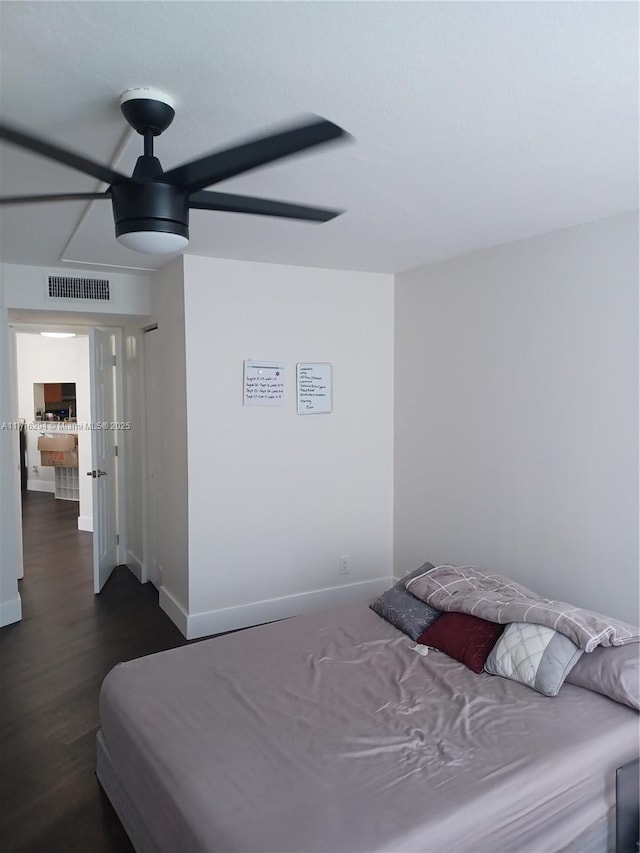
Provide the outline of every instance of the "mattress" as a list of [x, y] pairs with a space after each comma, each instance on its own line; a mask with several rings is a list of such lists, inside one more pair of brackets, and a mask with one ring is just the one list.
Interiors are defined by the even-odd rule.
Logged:
[[497, 676], [475, 674], [442, 653], [417, 654], [412, 641], [373, 613], [364, 603], [259, 627], [121, 664], [106, 677], [100, 699], [102, 738], [114, 773], [158, 852], [187, 853], [373, 853], [415, 851], [426, 853], [541, 853], [566, 849], [591, 825], [604, 821], [614, 802], [615, 769], [638, 755], [638, 716], [635, 711], [584, 689], [566, 684], [554, 699]]

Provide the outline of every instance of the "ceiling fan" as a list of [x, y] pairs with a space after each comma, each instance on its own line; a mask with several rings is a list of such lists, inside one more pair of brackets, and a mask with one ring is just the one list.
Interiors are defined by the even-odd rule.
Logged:
[[0, 139], [92, 176], [110, 185], [105, 192], [0, 197], [0, 205], [60, 201], [111, 199], [117, 240], [128, 248], [147, 253], [171, 253], [185, 249], [189, 239], [189, 209], [199, 209], [263, 215], [326, 223], [337, 216], [341, 211], [299, 205], [286, 202], [211, 191], [204, 189], [219, 182], [263, 165], [348, 135], [342, 128], [327, 120], [320, 118], [207, 155], [164, 172], [153, 152], [153, 139], [167, 129], [175, 115], [172, 98], [156, 90], [144, 88], [128, 90], [120, 96], [121, 110], [126, 120], [144, 139], [144, 152], [138, 159], [131, 177], [0, 121]]

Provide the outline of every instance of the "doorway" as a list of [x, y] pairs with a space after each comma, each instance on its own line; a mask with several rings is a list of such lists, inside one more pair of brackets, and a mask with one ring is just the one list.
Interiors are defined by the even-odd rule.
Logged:
[[[113, 569], [121, 561], [118, 525], [124, 502], [118, 499], [123, 487], [118, 450], [117, 413], [122, 409], [116, 350], [121, 341], [121, 330], [116, 327], [100, 329], [84, 326], [65, 329], [65, 338], [58, 329], [58, 337], [45, 339], [43, 333], [50, 324], [34, 325], [12, 324], [15, 358], [15, 421], [21, 425], [22, 446], [26, 464], [26, 486], [20, 497], [25, 538], [32, 530], [24, 513], [43, 513], [43, 518], [59, 520], [59, 534], [51, 538], [51, 557], [55, 558], [56, 543], [68, 548], [72, 537], [80, 553], [88, 549], [89, 559], [85, 568], [89, 579], [93, 571], [94, 593], [101, 590]], [[73, 409], [63, 401], [52, 401], [51, 394], [63, 388], [70, 394], [72, 387], [76, 395]], [[30, 544], [25, 540], [23, 562], [28, 567]], [[44, 387], [51, 398], [44, 403]]]
[[21, 431], [26, 472], [25, 491], [54, 495], [57, 500], [73, 502], [78, 511], [77, 528], [82, 531], [93, 532], [92, 494], [90, 483], [81, 477], [81, 472], [92, 468], [89, 432], [77, 429], [90, 419], [90, 382], [88, 329], [71, 329], [54, 332], [60, 337], [51, 337], [47, 326], [14, 326], [16, 361], [17, 419], [24, 425]]

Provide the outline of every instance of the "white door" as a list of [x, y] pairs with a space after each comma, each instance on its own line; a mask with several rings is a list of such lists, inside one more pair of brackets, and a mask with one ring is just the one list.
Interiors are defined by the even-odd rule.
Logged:
[[90, 334], [91, 427], [92, 471], [87, 473], [93, 478], [92, 485], [94, 528], [93, 543], [94, 593], [100, 592], [117, 563], [117, 531], [116, 496], [117, 490], [115, 456], [116, 417], [115, 404], [115, 332], [106, 329], [92, 328]]
[[147, 506], [147, 526], [146, 561], [148, 568], [148, 578], [158, 588], [161, 582], [158, 561], [158, 508], [159, 470], [162, 457], [160, 451], [159, 436], [160, 414], [160, 379], [157, 365], [158, 331], [152, 329], [145, 332], [144, 337], [145, 412], [146, 436]]

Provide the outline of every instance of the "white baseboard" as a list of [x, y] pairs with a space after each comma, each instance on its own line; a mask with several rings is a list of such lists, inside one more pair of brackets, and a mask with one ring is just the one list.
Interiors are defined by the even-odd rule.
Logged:
[[78, 516], [78, 530], [89, 532], [93, 532], [93, 518], [89, 516]]
[[189, 639], [188, 630], [188, 615], [181, 604], [162, 586], [159, 589], [159, 605], [174, 623], [185, 637]]
[[30, 491], [40, 492], [55, 493], [55, 483], [52, 481], [43, 481], [29, 478], [27, 481], [27, 490]]
[[266, 600], [243, 605], [187, 615], [181, 610], [182, 615], [186, 620], [185, 630], [162, 604], [162, 591], [160, 597], [161, 605], [188, 639], [193, 639], [265, 623], [302, 614], [360, 601], [372, 601], [391, 585], [392, 578], [387, 577]]
[[143, 568], [141, 562], [135, 554], [129, 550], [127, 550], [126, 565], [139, 582], [143, 583]]
[[15, 623], [22, 619], [21, 600], [19, 595], [14, 599], [0, 603], [0, 627]]

